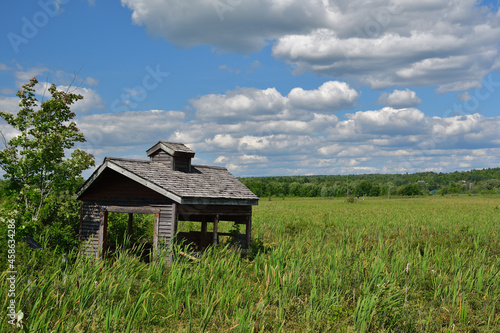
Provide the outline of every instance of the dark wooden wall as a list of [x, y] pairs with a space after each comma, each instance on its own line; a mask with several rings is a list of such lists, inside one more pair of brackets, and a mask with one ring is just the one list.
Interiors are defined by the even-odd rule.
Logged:
[[157, 192], [150, 189], [111, 169], [106, 169], [92, 184], [79, 199], [83, 201], [94, 200], [102, 200], [119, 198], [124, 199], [133, 199], [137, 198], [146, 199], [162, 200], [166, 198]]
[[187, 172], [191, 172], [191, 158], [181, 157], [174, 157], [174, 170], [178, 171]]
[[213, 221], [216, 216], [220, 217], [217, 219], [224, 221], [232, 221], [243, 224], [247, 222], [249, 215], [251, 218], [252, 212], [252, 205], [183, 205], [178, 205], [178, 219], [182, 221]]

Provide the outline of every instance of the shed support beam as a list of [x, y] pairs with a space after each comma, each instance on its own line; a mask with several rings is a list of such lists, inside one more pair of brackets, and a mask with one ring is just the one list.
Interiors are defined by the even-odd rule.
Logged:
[[160, 214], [159, 212], [155, 214], [154, 223], [153, 243], [153, 250], [152, 248], [153, 253], [152, 260], [156, 260], [157, 257], [158, 259], [158, 255], [157, 255], [159, 247], [158, 246], [159, 225], [160, 218]]
[[207, 227], [208, 225], [206, 217], [205, 219], [204, 217], [201, 225], [201, 250], [204, 250], [206, 246], [205, 246], [207, 242]]
[[99, 226], [99, 233], [98, 248], [97, 257], [103, 258], [106, 250], [107, 228], [108, 212], [106, 211], [101, 211], [100, 215], [101, 219]]
[[214, 245], [217, 244], [218, 239], [217, 228], [218, 230], [219, 215], [216, 215], [214, 220], [213, 233], [213, 243]]
[[248, 216], [246, 223], [246, 248], [248, 249], [250, 248], [251, 240], [251, 216]]

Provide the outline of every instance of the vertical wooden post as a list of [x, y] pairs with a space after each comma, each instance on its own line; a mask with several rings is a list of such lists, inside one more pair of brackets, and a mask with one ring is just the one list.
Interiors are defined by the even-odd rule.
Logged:
[[154, 221], [154, 225], [153, 244], [153, 250], [152, 248], [153, 255], [151, 259], [152, 260], [154, 261], [156, 259], [158, 251], [158, 244], [159, 224], [159, 220], [160, 214], [158, 211], [155, 215]]
[[154, 249], [156, 250], [156, 248], [158, 245], [158, 241], [159, 225], [159, 221], [160, 213], [156, 213], [155, 215], [154, 224], [153, 245]]
[[203, 250], [206, 248], [207, 238], [207, 228], [208, 222], [207, 224], [207, 219], [205, 216], [202, 218], [201, 227], [201, 242], [200, 240], [201, 249], [199, 250]]
[[246, 223], [246, 248], [248, 249], [250, 248], [251, 240], [251, 216], [252, 215], [248, 216]]
[[213, 233], [213, 242], [214, 246], [216, 243], [217, 245], [218, 237], [217, 231], [219, 219], [219, 215], [216, 215], [214, 220]]
[[108, 212], [106, 211], [101, 211], [101, 219], [99, 227], [99, 243], [98, 241], [99, 247], [97, 255], [97, 258], [102, 257], [100, 258], [104, 257], [104, 256], [106, 249], [107, 228]]
[[133, 246], [132, 245], [130, 241], [132, 236], [133, 228], [133, 213], [128, 213], [128, 229], [127, 231], [129, 239], [129, 247]]
[[178, 230], [178, 207], [176, 203], [173, 203], [172, 206], [172, 213], [173, 219], [172, 224], [173, 222], [172, 229], [172, 240], [171, 240], [173, 243], [173, 239], [176, 235]]
[[[172, 224], [171, 227], [171, 232], [168, 238], [167, 244], [164, 245], [167, 246], [168, 251], [167, 258], [167, 264], [169, 265], [172, 263], [173, 259], [173, 252], [175, 239], [177, 234], [178, 226], [178, 207], [176, 203], [172, 203], [172, 214], [170, 222]], [[165, 242], [165, 238], [160, 241]]]

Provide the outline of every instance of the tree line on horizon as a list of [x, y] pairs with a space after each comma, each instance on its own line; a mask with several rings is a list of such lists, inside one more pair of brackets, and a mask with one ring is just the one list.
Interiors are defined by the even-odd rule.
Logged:
[[378, 174], [290, 176], [246, 177], [240, 179], [251, 191], [260, 197], [342, 197], [353, 196], [368, 196], [372, 197], [398, 195], [403, 196], [428, 195], [435, 194], [441, 195], [450, 194], [500, 194], [500, 168], [489, 168], [480, 170], [458, 171], [448, 173], [422, 172], [410, 174]]

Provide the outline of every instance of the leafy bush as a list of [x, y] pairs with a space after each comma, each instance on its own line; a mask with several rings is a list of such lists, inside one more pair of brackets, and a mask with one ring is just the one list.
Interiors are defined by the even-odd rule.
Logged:
[[407, 196], [422, 195], [422, 192], [418, 184], [412, 183], [414, 184], [408, 184], [403, 186], [399, 189], [398, 190], [398, 194], [400, 195]]
[[[133, 226], [132, 233], [129, 240], [131, 243], [148, 242], [152, 242], [154, 230], [154, 215], [148, 214], [133, 214]], [[113, 244], [117, 243], [120, 244], [124, 243], [124, 235], [126, 235], [128, 231], [128, 214], [124, 213], [109, 213], [108, 218], [108, 229], [107, 240], [108, 244]]]

